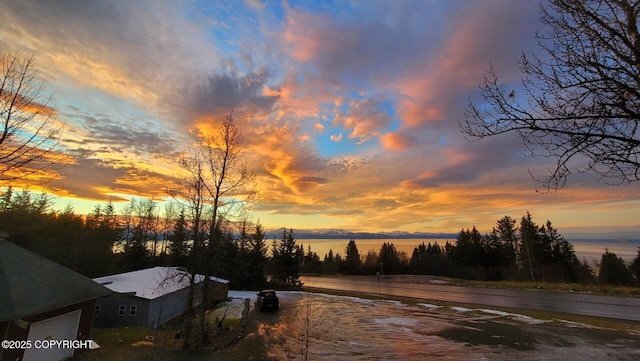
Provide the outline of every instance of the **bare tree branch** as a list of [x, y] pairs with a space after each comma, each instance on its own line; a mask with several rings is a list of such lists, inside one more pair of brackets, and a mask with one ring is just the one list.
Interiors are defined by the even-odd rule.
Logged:
[[[562, 188], [565, 184], [567, 176], [573, 172], [596, 172], [612, 184], [626, 184], [640, 180], [640, 37], [637, 24], [640, 11], [640, 2], [627, 0], [592, 0], [588, 1], [550, 0], [548, 7], [543, 6], [541, 21], [551, 29], [549, 35], [536, 34], [545, 57], [521, 55], [520, 61], [524, 98], [511, 89], [509, 95], [491, 66], [479, 88], [483, 104], [470, 101], [463, 120], [459, 121], [463, 133], [471, 139], [479, 139], [516, 131], [531, 156], [548, 157], [556, 160], [556, 166], [543, 181], [543, 186], [547, 191]], [[570, 165], [573, 159], [587, 159], [587, 165], [579, 168]], [[526, 98], [526, 104], [521, 104], [516, 100]]]
[[59, 144], [59, 139], [63, 126], [53, 119], [54, 109], [50, 106], [51, 98], [45, 96], [45, 89], [43, 84], [37, 81], [33, 55], [26, 56], [16, 53], [9, 55], [4, 55], [0, 60], [0, 128], [0, 181], [10, 181], [43, 172], [56, 162], [51, 156]]

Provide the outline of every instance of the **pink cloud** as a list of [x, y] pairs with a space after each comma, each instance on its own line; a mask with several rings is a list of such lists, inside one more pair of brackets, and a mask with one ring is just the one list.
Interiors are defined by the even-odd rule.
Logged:
[[380, 142], [384, 149], [393, 150], [404, 150], [409, 148], [417, 143], [415, 138], [397, 133], [386, 133], [380, 137]]
[[442, 120], [450, 117], [464, 107], [468, 95], [478, 84], [491, 63], [504, 70], [507, 75], [517, 73], [517, 65], [515, 61], [523, 49], [532, 45], [522, 39], [532, 39], [533, 35], [528, 28], [519, 26], [520, 23], [531, 19], [530, 13], [534, 4], [525, 4], [518, 2], [493, 1], [493, 2], [472, 2], [466, 6], [452, 18], [451, 30], [436, 54], [426, 54], [422, 63], [404, 72], [392, 85], [396, 90], [405, 96], [399, 103], [399, 114], [405, 124], [410, 126], [436, 120]]
[[380, 108], [382, 104], [378, 99], [366, 98], [368, 99], [356, 100], [349, 103], [349, 108], [346, 114], [341, 114], [337, 115], [333, 123], [334, 126], [341, 126], [352, 131], [347, 138], [354, 139], [359, 139], [359, 141], [365, 141], [371, 139], [372, 137], [379, 136], [382, 131], [392, 123], [392, 120], [388, 113]]

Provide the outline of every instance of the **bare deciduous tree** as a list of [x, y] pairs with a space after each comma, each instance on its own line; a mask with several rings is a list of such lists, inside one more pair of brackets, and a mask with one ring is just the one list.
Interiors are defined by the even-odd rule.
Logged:
[[[638, 29], [638, 17], [640, 13], [640, 1], [620, 0], [550, 0], [548, 6], [542, 5], [541, 21], [551, 29], [547, 35], [536, 34], [543, 56], [522, 55], [520, 61], [523, 89], [518, 91], [507, 89], [499, 82], [496, 70], [491, 66], [480, 88], [481, 102], [471, 102], [460, 125], [464, 134], [475, 139], [516, 131], [529, 153], [534, 156], [555, 158], [556, 163], [542, 183], [546, 191], [564, 187], [568, 175], [574, 172], [596, 172], [613, 184], [626, 184], [640, 180], [640, 35]], [[570, 162], [585, 158], [585, 165], [575, 165]]]
[[195, 315], [194, 302], [196, 298], [196, 274], [202, 263], [201, 259], [204, 239], [202, 233], [203, 218], [207, 197], [204, 181], [204, 161], [201, 153], [198, 149], [194, 149], [189, 156], [183, 157], [180, 161], [180, 166], [187, 172], [187, 176], [181, 180], [179, 185], [168, 192], [188, 211], [192, 230], [191, 234], [193, 238], [191, 248], [188, 254], [189, 283], [190, 285], [187, 300], [188, 305], [183, 326], [183, 340], [182, 345], [183, 349], [187, 349], [191, 346], [192, 326], [192, 321]]
[[45, 95], [45, 88], [43, 84], [37, 81], [33, 55], [27, 56], [16, 53], [9, 55], [4, 55], [0, 60], [0, 128], [0, 181], [7, 181], [21, 178], [44, 171], [54, 163], [50, 155], [58, 147], [62, 125], [53, 119], [54, 109], [50, 106], [51, 98]]
[[[205, 137], [202, 146], [204, 150], [208, 173], [204, 183], [209, 195], [212, 212], [210, 222], [209, 242], [204, 253], [206, 262], [211, 259], [215, 251], [216, 244], [220, 244], [215, 237], [223, 237], [222, 222], [231, 218], [244, 208], [247, 202], [252, 199], [254, 192], [252, 187], [253, 175], [247, 168], [241, 157], [241, 148], [244, 138], [233, 118], [233, 110], [231, 110], [220, 125], [215, 134]], [[211, 266], [207, 263], [204, 268], [205, 276], [202, 288], [202, 297], [199, 315], [199, 323], [196, 332], [196, 342], [203, 342], [206, 335], [206, 320], [205, 309], [208, 303], [209, 278], [211, 274]]]
[[[197, 269], [205, 275], [201, 290], [197, 294], [201, 296], [198, 315], [199, 320], [195, 335], [196, 346], [202, 346], [206, 338], [206, 317], [205, 310], [208, 304], [209, 277], [212, 276], [210, 261], [216, 250], [217, 238], [223, 236], [222, 224], [227, 220], [241, 214], [245, 204], [253, 198], [253, 174], [247, 170], [240, 153], [243, 136], [233, 119], [231, 110], [227, 115], [215, 134], [201, 138], [198, 146], [192, 150], [190, 155], [181, 161], [181, 166], [189, 175], [180, 190], [173, 193], [175, 198], [187, 200], [187, 209], [191, 210], [194, 232], [194, 240], [190, 258], [193, 275]], [[209, 227], [209, 240], [205, 240], [204, 232], [201, 228], [206, 222]], [[204, 219], [210, 211], [211, 218], [207, 223]], [[184, 347], [189, 347], [186, 339]], [[188, 337], [189, 329], [185, 329]], [[196, 295], [190, 292], [190, 297]]]

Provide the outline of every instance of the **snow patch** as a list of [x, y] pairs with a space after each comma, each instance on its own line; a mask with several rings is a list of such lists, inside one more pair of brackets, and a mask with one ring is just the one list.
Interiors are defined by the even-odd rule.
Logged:
[[430, 309], [436, 309], [442, 307], [437, 305], [431, 304], [419, 303], [416, 305]]
[[462, 307], [451, 307], [452, 310], [460, 312], [468, 312], [472, 311], [471, 309]]
[[229, 290], [228, 293], [228, 297], [231, 298], [239, 298], [241, 299], [248, 298], [252, 299], [256, 297], [257, 292], [255, 291], [237, 291]]
[[600, 329], [602, 329], [599, 327], [590, 325], [582, 323], [572, 321], [556, 319], [555, 321], [557, 321], [563, 323], [568, 327], [577, 328]]
[[545, 322], [546, 321], [537, 319], [527, 316], [519, 314], [510, 313], [496, 310], [486, 309], [480, 309], [480, 311], [486, 313], [493, 314], [504, 317], [508, 317], [524, 323], [533, 324], [541, 324]]

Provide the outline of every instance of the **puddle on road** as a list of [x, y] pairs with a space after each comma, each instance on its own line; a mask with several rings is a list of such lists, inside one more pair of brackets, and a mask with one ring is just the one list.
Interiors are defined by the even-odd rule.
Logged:
[[495, 360], [580, 359], [587, 360], [608, 359], [640, 359], [640, 336], [624, 333], [620, 342], [616, 342], [616, 333], [603, 332], [606, 341], [599, 343], [597, 330], [583, 332], [561, 325], [544, 322], [519, 315], [487, 310], [477, 310], [434, 306], [427, 304], [408, 305], [395, 301], [366, 300], [357, 298], [298, 292], [279, 292], [281, 308], [277, 313], [259, 314], [259, 332], [264, 334], [271, 347], [270, 353], [276, 359], [302, 360], [304, 353], [308, 351], [308, 360], [422, 360], [426, 359], [449, 360]]

